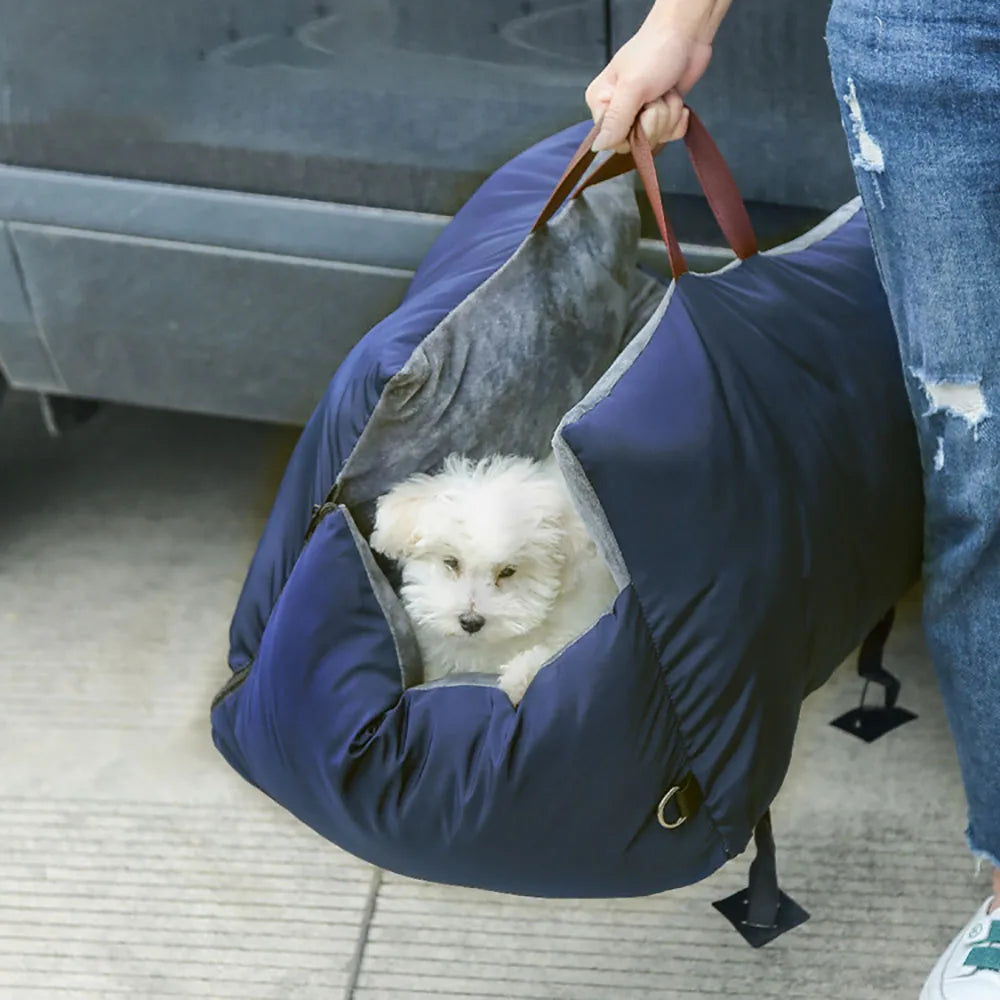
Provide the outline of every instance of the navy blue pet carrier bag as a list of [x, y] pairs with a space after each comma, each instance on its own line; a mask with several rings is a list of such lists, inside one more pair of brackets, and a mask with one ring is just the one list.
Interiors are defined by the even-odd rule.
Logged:
[[[297, 444], [246, 580], [231, 626], [230, 677], [210, 713], [216, 746], [237, 772], [324, 837], [375, 865], [417, 878], [535, 896], [581, 897], [646, 895], [702, 880], [757, 839], [748, 925], [759, 925], [758, 943], [799, 918], [777, 887], [768, 810], [785, 776], [802, 701], [870, 634], [862, 659], [875, 680], [889, 609], [919, 575], [922, 508], [919, 460], [893, 330], [859, 201], [851, 202], [795, 241], [760, 254], [733, 180], [700, 122], [692, 114], [688, 153], [737, 260], [711, 275], [690, 273], [662, 209], [649, 147], [633, 129], [631, 153], [608, 158], [583, 184], [593, 132], [581, 124], [547, 139], [500, 168], [456, 215], [422, 263], [402, 304], [363, 338], [340, 367]], [[496, 686], [471, 675], [423, 685], [418, 647], [386, 566], [367, 545], [376, 498], [415, 471], [433, 471], [449, 452], [543, 455], [553, 449], [582, 517], [615, 576], [620, 591], [610, 612], [539, 671], [517, 709]], [[674, 279], [668, 286], [638, 267], [639, 215], [631, 175], [637, 166], [669, 252]]]

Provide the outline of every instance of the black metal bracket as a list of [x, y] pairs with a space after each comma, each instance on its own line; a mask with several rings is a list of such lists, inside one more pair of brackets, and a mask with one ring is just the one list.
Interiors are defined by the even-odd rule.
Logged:
[[779, 889], [778, 904], [772, 925], [757, 925], [749, 922], [748, 915], [750, 904], [750, 889], [746, 888], [724, 899], [711, 904], [725, 916], [752, 948], [759, 948], [807, 921], [810, 915], [790, 897]]
[[[888, 732], [916, 718], [916, 714], [897, 705], [901, 682], [883, 666], [884, 649], [896, 616], [892, 608], [866, 638], [860, 649], [858, 659], [858, 673], [864, 682], [859, 706], [845, 713], [832, 721], [832, 725], [868, 743], [873, 742]], [[874, 683], [884, 688], [884, 701], [882, 705], [865, 705], [869, 685]]]
[[759, 948], [809, 919], [809, 914], [778, 887], [776, 865], [776, 853], [769, 811], [757, 825], [754, 831], [756, 854], [750, 868], [747, 888], [713, 904], [752, 947]]

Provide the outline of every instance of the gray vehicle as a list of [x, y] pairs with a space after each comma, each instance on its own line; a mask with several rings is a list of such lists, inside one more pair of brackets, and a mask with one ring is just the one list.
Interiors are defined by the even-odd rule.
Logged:
[[[137, 2], [130, 0], [0, 0], [0, 370], [10, 386], [40, 392], [57, 424], [81, 400], [104, 400], [290, 423], [305, 420], [337, 365], [360, 336], [399, 302], [412, 272], [447, 220], [492, 170], [530, 144], [586, 116], [582, 90], [645, 15], [647, 0], [264, 0]], [[720, 33], [713, 66], [696, 92], [696, 106], [726, 154], [765, 240], [783, 238], [852, 196], [854, 187], [822, 44], [826, 0], [740, 0]], [[661, 156], [661, 179], [682, 239], [696, 244], [716, 240], [682, 155]]]

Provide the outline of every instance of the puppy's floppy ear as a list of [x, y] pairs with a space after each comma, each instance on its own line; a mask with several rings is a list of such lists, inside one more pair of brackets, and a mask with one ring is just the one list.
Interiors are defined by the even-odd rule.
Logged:
[[413, 555], [421, 539], [420, 528], [424, 510], [432, 492], [431, 477], [419, 475], [406, 480], [378, 499], [376, 507], [375, 524], [370, 540], [371, 547], [393, 560], [405, 560]]
[[596, 546], [568, 493], [564, 492], [560, 514], [561, 518], [561, 526], [568, 551], [574, 560], [580, 560], [593, 555], [596, 550]]
[[595, 546], [577, 512], [554, 458], [550, 455], [546, 461], [537, 464], [529, 484], [532, 489], [531, 495], [539, 519], [539, 527], [560, 559], [576, 561], [595, 551]]

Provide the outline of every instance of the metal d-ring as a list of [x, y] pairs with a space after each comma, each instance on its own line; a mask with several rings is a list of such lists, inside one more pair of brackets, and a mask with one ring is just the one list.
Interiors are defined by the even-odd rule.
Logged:
[[681, 789], [681, 785], [671, 787], [660, 801], [657, 810], [657, 820], [662, 827], [669, 830], [675, 829], [681, 826], [687, 821], [688, 815], [681, 813], [678, 820], [671, 822], [666, 819], [665, 814], [665, 810], [669, 803], [678, 793]]

